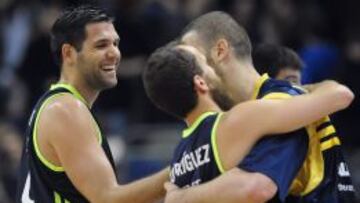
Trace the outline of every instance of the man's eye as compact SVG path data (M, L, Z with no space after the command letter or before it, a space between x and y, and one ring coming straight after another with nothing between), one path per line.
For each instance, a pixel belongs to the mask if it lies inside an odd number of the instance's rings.
M108 45L106 44L98 44L97 43L96 48L102 49L100 48L104 48Z

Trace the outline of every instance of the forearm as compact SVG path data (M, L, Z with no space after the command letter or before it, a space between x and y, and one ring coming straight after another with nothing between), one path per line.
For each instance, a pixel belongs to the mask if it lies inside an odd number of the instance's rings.
M312 86L311 93L293 97L294 98L280 101L280 105L274 104L274 108L271 108L267 114L272 116L268 118L263 118L267 121L263 124L274 127L274 129L265 132L265 134L278 133L283 133L295 130L311 123L328 115L345 108L350 104L353 99L353 94L348 88L333 81L326 81Z
M213 182L212 180L210 183L206 183L198 186L194 186L189 188L183 189L179 189L175 191L172 191L170 195L169 193L165 200L165 203L211 203L224 202L224 199L222 202L218 197L218 192L214 186L217 186L211 183Z
M326 81L316 84L312 85L312 87L310 90L311 93L316 94L323 98L325 103L329 106L329 111L333 111L331 113L341 110L349 106L353 100L354 99L354 95L352 91L347 87L334 81Z
M350 89L345 86L338 83L334 81L325 81L318 84L314 84L310 93L311 94L302 95L303 98L299 98L299 103L303 103L305 105L299 105L300 107L297 111L302 111L308 114L309 116L308 118L306 115L304 120L316 120L343 109L349 106L352 101L354 96ZM297 114L293 111L294 115Z
M171 190L167 195L165 203L219 203L217 202L226 203L257 203L264 202L272 198L276 192L277 189L275 184L267 177L258 173L249 173L237 168L234 168L214 180L204 184L184 189Z
M108 191L104 191L105 193L103 202L114 203L128 202L135 203L148 203L155 202L159 200L165 196L165 191L163 186L166 181L168 181L169 173L169 169L167 168L149 177L141 179L131 183L123 185L118 186Z

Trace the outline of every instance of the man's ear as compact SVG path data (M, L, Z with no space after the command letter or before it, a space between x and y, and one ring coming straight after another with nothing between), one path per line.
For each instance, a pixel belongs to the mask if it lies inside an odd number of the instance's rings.
M71 45L67 43L66 43L62 45L61 51L63 63L72 64L74 64L76 60L77 53L76 48Z
M229 44L227 40L223 38L220 38L211 49L211 53L210 53L212 58L215 63L219 63L228 57L228 56L230 52L230 48Z
M194 87L197 92L201 93L205 93L209 91L209 89L208 85L202 76L198 75L195 75L193 79Z

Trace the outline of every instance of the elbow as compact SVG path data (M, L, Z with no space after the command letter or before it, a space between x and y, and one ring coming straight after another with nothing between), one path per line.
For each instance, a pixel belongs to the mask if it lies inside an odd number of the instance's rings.
M273 198L275 195L277 191L277 187L273 181L271 179L264 175L259 173L255 173L250 184L249 185L248 196L250 201L248 202L261 203L266 202Z
M340 109L344 109L348 107L351 104L355 97L353 92L347 87L343 85L339 85L337 92L338 104L338 108Z

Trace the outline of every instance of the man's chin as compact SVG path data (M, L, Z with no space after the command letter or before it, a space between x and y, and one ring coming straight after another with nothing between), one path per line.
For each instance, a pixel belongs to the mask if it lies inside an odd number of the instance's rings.
M105 90L113 88L118 84L118 80L117 79L114 79L110 80L104 81L102 85L101 86L101 90Z

